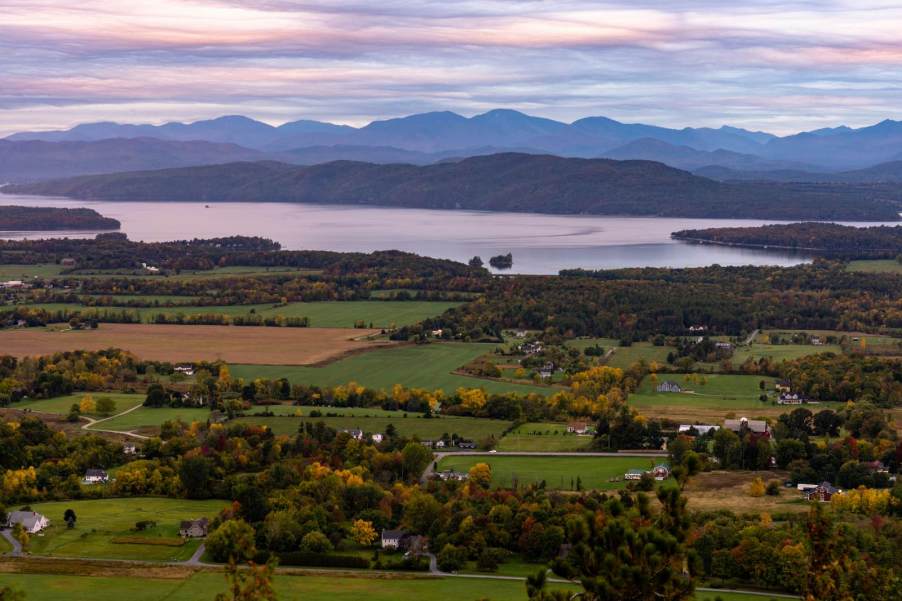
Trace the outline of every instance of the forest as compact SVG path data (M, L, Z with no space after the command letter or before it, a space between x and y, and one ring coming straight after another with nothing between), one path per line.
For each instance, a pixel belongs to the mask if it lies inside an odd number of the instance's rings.
M33 230L37 231L66 230L118 230L121 224L118 220L102 216L93 209L79 208L34 207L8 205L0 205L0 231L26 231Z

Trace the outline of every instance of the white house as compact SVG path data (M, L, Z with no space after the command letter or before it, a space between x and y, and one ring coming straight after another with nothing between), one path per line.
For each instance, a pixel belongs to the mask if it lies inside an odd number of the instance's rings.
M371 441L376 444L382 443L384 439L384 435L380 433L374 433L370 435Z
M16 524L20 524L24 530L30 534L34 534L39 532L48 527L50 523L49 519L41 514L31 511L13 511L8 514L6 527L13 528Z
M626 480L640 480L645 472L644 470L638 469L632 469L625 473L624 478Z
M398 549L401 545L402 541L408 534L403 530L383 530L381 534L381 547L384 549Z
M694 429L696 431L701 435L705 435L712 431L715 431L719 429L719 426L715 425L699 424L680 424L678 430L679 433L686 433Z
M85 483L89 484L106 483L109 479L108 475L106 471L101 469L88 469L85 474L84 481Z

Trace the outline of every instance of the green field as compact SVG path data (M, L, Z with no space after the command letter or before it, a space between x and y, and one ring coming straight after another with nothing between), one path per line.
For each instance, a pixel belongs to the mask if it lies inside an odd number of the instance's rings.
M773 378L754 376L711 374L700 374L707 380L706 384L686 381L684 374L657 374L657 384L649 377L644 378L637 391L629 395L629 403L637 407L644 407L660 405L676 405L729 410L747 410L767 406L758 399L761 393L759 382L763 380L767 382L767 389L772 392L773 388ZM684 390L680 393L656 392L655 387L663 381L674 381Z
M887 259L885 260L858 260L850 261L847 267L848 271L855 271L869 273L885 273L902 274L902 263L896 260Z
M650 343L646 342L639 342L627 347L617 347L614 353L606 363L612 367L627 368L641 359L643 359L648 363L656 362L663 365L667 365L667 357L670 352L676 350L672 347L664 346L654 346ZM602 344L606 351L611 347L606 347Z
M189 424L194 421L206 422L210 414L209 408L156 408L142 407L134 411L120 417L105 421L97 427L102 429L127 432L141 428L152 427L158 427L166 421L179 419L184 422Z
M758 343L756 342L749 346L742 346L735 349L732 360L733 366L739 366L749 358L757 359L764 358L774 361L792 360L810 355L828 352L841 354L842 350L839 345L806 345L784 344L775 345Z
M212 518L229 503L219 500L192 501L194 500L137 497L115 499L68 501L32 504L32 509L48 517L52 525L40 536L32 536L29 549L35 555L172 561L188 559L197 547L197 540L178 547L149 544L119 544L112 542L117 537L134 536L169 539L178 537L178 528L180 520L204 517ZM75 511L77 518L76 528L68 529L63 519L64 511L70 508ZM135 523L142 520L155 520L157 527L140 533L133 531Z
M282 316L287 317L308 317L310 327L338 327L353 328L356 321L362 320L368 328L371 323L375 328L409 325L440 314L460 304L455 302L427 301L325 301L321 302L299 302L278 306L270 304L161 307L96 307L98 311L123 309L140 314L143 321L150 322L154 315L162 313L172 315L181 314L186 315L203 314L246 315L254 313L262 317ZM52 311L68 310L74 311L95 309L74 303L45 303L32 306Z
M88 392L69 395L47 399L29 400L16 403L11 407L18 409L27 409L32 411L64 415L68 414L72 405L80 402ZM117 403L113 414L120 413L144 402L146 395L98 392L90 393L95 402L99 399L105 397L111 398ZM93 417L97 417L97 413L88 413Z
M510 425L508 421L465 417L443 417L427 419L415 414L410 414L404 419L402 411L391 417L363 417L359 416L337 417L256 417L250 416L237 419L230 423L249 423L266 425L276 434L296 434L301 421L316 423L322 421L329 427L337 430L348 429L360 429L367 433L383 433L390 423L395 427L399 435L408 437L416 435L422 440L439 438L444 434L457 434L465 438L480 441L492 436L497 440ZM307 414L309 408L303 408Z
M567 433L566 424L556 423L531 423L520 426L505 436L495 448L500 451L578 451L586 448L592 443L592 436L579 436Z
M15 280L28 280L37 277L52 277L58 275L62 269L59 265L53 264L37 264L33 265L11 264L4 264L0 266L0 281Z
M465 456L447 456L439 463L439 470L451 469L465 472L478 463L486 463L491 466L493 474L493 484L500 487L511 487L515 480L520 486L545 481L548 489L571 490L571 481L575 482L577 477L581 477L583 488L590 489L608 490L623 487L623 482L609 482L613 478L620 478L631 469L647 469L663 458L641 457L575 457L518 456L469 455Z
M246 365L230 365L232 376L251 380L256 378L275 379L286 377L290 382L324 386L335 386L353 381L370 388L390 390L394 384L429 389L441 389L450 394L459 387L483 388L488 392L510 392L547 394L549 388L499 382L452 374L457 369L483 354L491 352L495 346L476 343L433 343L375 350L345 358L322 367Z

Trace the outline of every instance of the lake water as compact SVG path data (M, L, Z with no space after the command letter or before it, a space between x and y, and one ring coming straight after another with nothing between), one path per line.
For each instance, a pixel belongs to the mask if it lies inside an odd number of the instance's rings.
M34 206L88 207L122 222L122 229L132 240L157 241L236 235L258 235L281 242L283 248L365 252L396 249L433 257L465 261L478 254L487 263L490 256L511 252L515 261L511 273L553 274L564 268L693 267L712 265L793 265L811 260L809 255L682 243L669 239L672 232L683 229L758 225L775 221L643 217L571 216L536 214L431 210L278 203L210 203L207 209L204 203L80 201L47 197L0 195L0 204ZM0 232L0 238L93 237L97 232Z

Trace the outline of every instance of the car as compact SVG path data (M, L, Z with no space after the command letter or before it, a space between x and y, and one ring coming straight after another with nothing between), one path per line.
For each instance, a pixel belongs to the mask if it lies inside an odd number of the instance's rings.
M488 452L491 454L497 453L497 450L493 449Z

